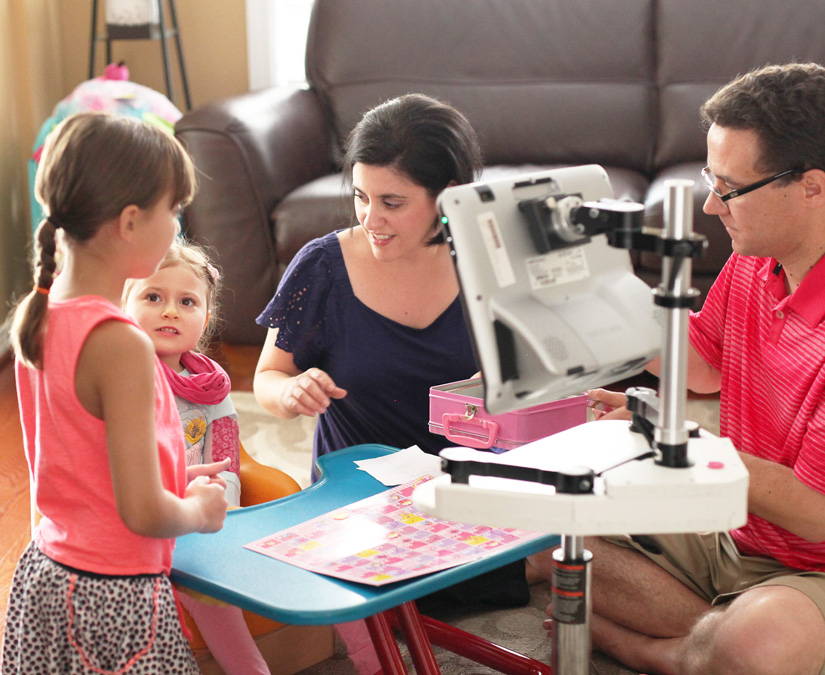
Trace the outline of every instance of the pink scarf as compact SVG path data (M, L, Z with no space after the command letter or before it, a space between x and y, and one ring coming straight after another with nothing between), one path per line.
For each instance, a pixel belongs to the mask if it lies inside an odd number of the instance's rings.
M181 363L190 374L189 376L178 373L162 362L165 374L174 394L192 403L213 405L219 403L230 393L231 383L227 374L220 365L213 360L200 353L190 351L181 355Z

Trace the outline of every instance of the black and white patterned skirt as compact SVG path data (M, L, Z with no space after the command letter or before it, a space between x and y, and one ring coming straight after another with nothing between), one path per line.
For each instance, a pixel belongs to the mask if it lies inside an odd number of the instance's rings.
M71 674L126 675L196 675L199 671L188 643L182 632L178 613L170 581L166 575L108 576L78 572L54 562L31 543L18 562L10 593L0 671L5 675Z

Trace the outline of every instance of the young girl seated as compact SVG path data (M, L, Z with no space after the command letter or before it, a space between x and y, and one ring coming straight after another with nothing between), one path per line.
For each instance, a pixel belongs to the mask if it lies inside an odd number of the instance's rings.
M229 458L229 469L218 474L226 483L226 498L231 508L240 505L239 459L240 447L236 412L229 396L231 386L228 375L217 363L195 350L208 341L214 320L219 274L202 249L192 244L174 242L155 273L144 279L129 280L124 290L123 307L151 338L178 405L185 440L187 465L215 462ZM228 675L268 674L269 670L249 632L239 607L202 602L182 593L180 599L194 619L213 656Z

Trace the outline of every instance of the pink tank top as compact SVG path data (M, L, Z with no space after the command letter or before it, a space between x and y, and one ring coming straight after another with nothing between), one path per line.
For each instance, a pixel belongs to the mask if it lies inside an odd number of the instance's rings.
M91 330L104 321L115 320L136 325L120 309L101 297L85 296L64 301L50 301L44 339L43 370L31 369L16 363L16 373L19 408L35 504L42 517L35 533L35 541L43 553L60 563L95 573L125 575L170 572L174 540L145 537L128 530L117 511L108 460L105 423L87 412L76 396L74 375L81 350ZM164 487L181 497L185 488L185 454L180 422L175 401L160 364L156 357L155 376L155 421L160 470Z

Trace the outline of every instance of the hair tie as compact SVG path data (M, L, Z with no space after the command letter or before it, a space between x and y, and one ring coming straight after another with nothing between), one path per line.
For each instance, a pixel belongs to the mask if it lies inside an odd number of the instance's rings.
M55 218L50 215L45 219L49 222L57 229L63 228L62 227L62 226Z
M213 281L218 282L220 279L220 273L218 269L212 264L207 262L205 265L206 268Z
M49 295L51 289L38 286L34 288L36 292L43 295Z

